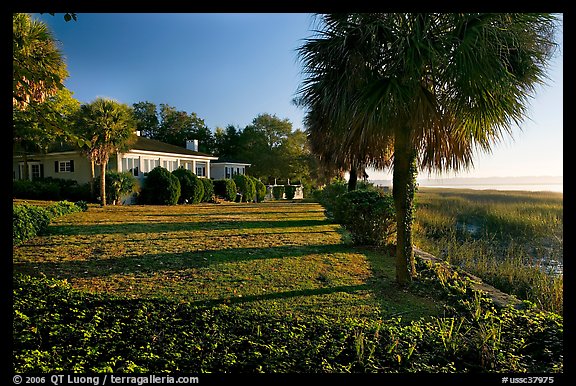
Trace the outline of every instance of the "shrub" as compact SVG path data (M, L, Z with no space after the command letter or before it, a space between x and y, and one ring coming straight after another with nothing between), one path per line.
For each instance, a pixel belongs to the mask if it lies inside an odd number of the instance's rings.
M283 185L276 185L272 187L272 191L273 197L277 200L279 200L283 198L284 192L285 190Z
M236 197L237 189L235 182L231 179L222 179L214 181L214 189L215 195L226 200L230 201L234 201Z
M240 193L242 202L249 202L254 201L256 194L256 190L254 184L249 176L240 174L233 177L234 181L236 185L238 193Z
M107 171L105 176L106 180L105 186L106 192L106 198L107 204L121 204L122 199L123 199L138 191L138 183L136 178L129 172L121 172ZM101 176L95 177L95 188L98 193L100 192L100 184Z
M284 188L285 195L286 199L290 200L294 199L295 194L296 190L296 186L290 185L286 185Z
M201 202L204 196L204 186L200 178L199 178L191 171L187 169L182 168L178 168L171 173L177 177L180 183L181 189L181 194L178 203L197 203Z
M44 231L47 227L50 221L51 216L50 211L45 208L26 204L13 205L13 244L16 245L37 235Z
M205 178L201 178L199 179L203 185L203 195L202 202L209 202L213 201L214 191L214 185L211 179Z
M256 194L256 202L262 202L265 200L266 194L266 186L263 182L258 179L254 177L251 177L253 182L255 186Z
M32 181L28 180L19 180L13 181L12 193L14 198L27 199L59 201L57 200L79 201L77 200L93 201L90 192L90 183L78 184L76 180L47 177L46 178L36 179Z
M350 232L353 242L360 245L384 245L390 242L395 233L395 216L394 203L392 195L383 193L373 190L356 190L338 195L334 211L334 220Z
M325 208L327 217L333 217L333 212L339 195L347 192L347 185L345 181L341 180L335 180L328 184L322 189L314 192L314 197L318 203L319 203Z
M13 204L13 244L16 245L37 235L42 233L48 226L52 218L75 212L86 211L88 208L86 202L81 201L76 204L68 201L61 201L46 207L37 206L26 204Z
M180 197L181 191L180 183L179 179L165 168L158 166L149 172L142 189L142 193L140 197L143 203L157 205L175 205Z
M56 203L45 208L49 212L50 218L57 217L68 214L76 212L85 211L84 206L82 205L78 205L72 202L66 201L61 201Z

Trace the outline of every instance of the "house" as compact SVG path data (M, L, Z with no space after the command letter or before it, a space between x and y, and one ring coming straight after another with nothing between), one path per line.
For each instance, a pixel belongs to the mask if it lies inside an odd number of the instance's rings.
M234 174L244 174L248 163L220 161L214 168L213 162L218 160L218 157L198 151L198 140L190 140L186 142L186 147L182 147L139 136L129 151L116 153L110 159L106 170L132 173L141 183L148 172L158 165L172 171L182 166L200 177L219 179ZM29 179L42 178L48 177L75 180L79 183L89 183L91 164L87 157L79 150L68 147L59 146L44 154L27 155L28 173ZM24 179L24 155L15 152L13 156L13 180ZM95 169L95 176L101 175L98 165Z
M246 169L252 165L250 164L241 162L237 160L228 159L224 158L225 159L219 159L216 161L211 162L210 166L211 170L211 174L212 178L217 179L233 178L234 175L242 174L246 174Z

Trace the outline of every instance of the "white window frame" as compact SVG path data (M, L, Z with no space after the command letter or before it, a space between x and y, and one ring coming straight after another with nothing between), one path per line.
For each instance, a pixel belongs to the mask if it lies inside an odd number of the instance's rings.
M70 160L67 160L63 161L57 161L59 162L58 167L58 172L61 173L70 173L71 171L71 162Z

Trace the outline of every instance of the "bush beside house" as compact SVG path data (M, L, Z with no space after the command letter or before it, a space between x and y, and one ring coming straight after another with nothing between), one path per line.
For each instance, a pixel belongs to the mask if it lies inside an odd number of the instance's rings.
M144 181L140 197L140 201L142 204L163 205L176 205L181 195L181 188L179 179L165 168L158 166L149 172L147 177Z

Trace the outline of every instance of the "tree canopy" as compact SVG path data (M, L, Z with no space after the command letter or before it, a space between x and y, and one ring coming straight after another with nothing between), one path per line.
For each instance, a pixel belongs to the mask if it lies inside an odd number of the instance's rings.
M555 17L549 14L464 13L455 14L440 13L365 13L359 14L330 14L321 16L322 27L315 36L305 41L298 51L307 76L300 88L296 103L307 109L306 118L313 151L339 165L365 164L377 167L393 166L393 193L397 218L397 280L403 284L415 274L411 231L415 179L418 169L439 170L455 170L471 167L475 150L490 151L491 146L512 131L512 127L525 117L527 100L534 91L535 85L544 81L547 62L556 46L553 41Z

